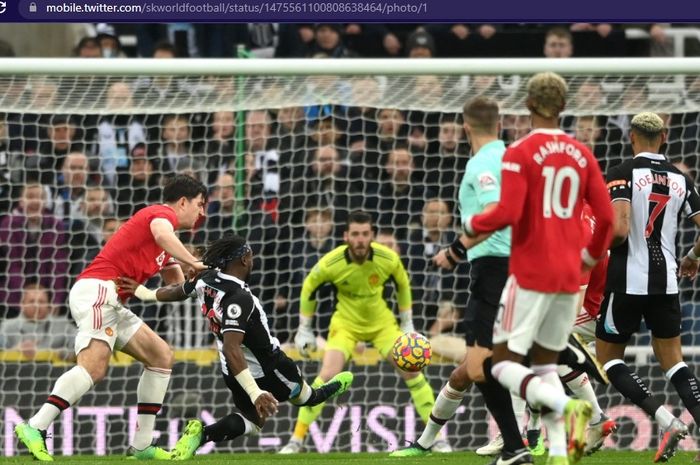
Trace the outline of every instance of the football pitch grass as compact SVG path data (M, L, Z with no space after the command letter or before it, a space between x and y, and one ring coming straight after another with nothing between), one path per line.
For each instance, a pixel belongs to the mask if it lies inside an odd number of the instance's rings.
M195 457L187 463L207 465L262 465L271 464L290 465L294 464L315 465L336 464L367 465L390 464L451 465L488 465L493 458L477 456L474 452L460 452L449 454L433 454L432 456L415 458L390 458L387 453L347 453L280 455L269 453L253 453L213 454ZM654 451L637 452L623 451L602 451L590 457L586 457L579 463L583 465L622 465L631 464L640 465L653 463ZM80 456L66 457L56 456L55 464L95 465L113 465L126 460L124 456ZM12 457L0 458L0 464L38 464L26 455ZM680 452L668 463L673 464L692 464L696 453L692 452ZM545 465L546 457L539 457L534 460L537 465ZM127 463L136 463L134 460Z

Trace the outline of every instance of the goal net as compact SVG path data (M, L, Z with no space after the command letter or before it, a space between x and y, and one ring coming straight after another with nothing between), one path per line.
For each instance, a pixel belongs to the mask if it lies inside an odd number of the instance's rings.
M498 99L502 111L502 138L509 143L529 132L523 91L529 74L550 69L564 73L570 88L563 128L592 149L604 170L631 156L628 135L630 116L640 111L658 111L669 125L668 157L682 170L696 177L700 113L700 63L692 59L652 60L294 60L166 61L136 60L19 60L5 60L0 71L0 395L4 456L19 453L11 429L42 405L55 379L72 364L72 326L67 315L66 293L75 277L123 221L146 204L159 201L162 182L180 172L200 178L210 189L207 218L198 229L180 235L193 249L232 230L247 237L258 257L250 284L263 303L272 330L292 356L299 358L291 343L298 324L300 286L307 272L323 254L341 243L346 214L361 207L374 215L379 240L400 252L412 282L416 328L433 339L436 355L426 374L437 394L464 349L461 315L468 297L468 265L461 265L455 274L430 267L430 257L454 239L459 230L456 195L470 151L461 126L461 108L469 98L484 94ZM371 346L358 345L351 369L358 375L351 394L330 405L312 426L306 444L311 451L388 451L415 439L423 427L403 383ZM220 378L218 358L196 304L143 305L133 301L128 305L175 348L177 361L163 411L156 420L160 444L172 447L186 419L198 416L208 423L232 411L231 397ZM107 379L64 413L50 431L49 448L65 455L123 453L136 427L135 391L141 366L122 355L115 356ZM603 409L622 426L606 446L640 450L655 447L658 435L652 421L611 388L597 387ZM447 438L456 449L473 449L496 432L475 389L447 427ZM289 440L298 410L285 404L258 436L207 447L202 451L273 451ZM640 335L628 353L637 370L680 416L681 402L650 357L649 337ZM697 359L700 336L697 284L682 280L683 340L688 360ZM333 305L332 289L322 289L314 322L319 337L326 338ZM686 251L696 236L693 226L683 221L678 250ZM319 357L300 362L307 380L312 380L319 368ZM687 438L681 447L696 449L695 439Z

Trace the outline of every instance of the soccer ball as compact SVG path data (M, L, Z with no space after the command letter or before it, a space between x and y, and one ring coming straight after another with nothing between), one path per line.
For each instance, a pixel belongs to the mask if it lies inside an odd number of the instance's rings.
M430 364L432 352L430 343L428 339L419 333L407 333L400 336L394 344L392 351L393 358L399 368L404 371L411 372L418 372Z

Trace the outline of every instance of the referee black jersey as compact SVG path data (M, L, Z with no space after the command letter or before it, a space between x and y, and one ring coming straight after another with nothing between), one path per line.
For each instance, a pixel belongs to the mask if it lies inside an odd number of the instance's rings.
M228 376L229 372L223 352L223 334L229 331L239 332L245 334L241 347L252 376L257 379L275 370L278 359L279 341L270 334L266 315L257 297L253 295L246 283L234 277L215 270L209 270L202 273L195 282L187 281L184 287L185 292L197 297L203 314L209 321L210 329L216 338L223 373Z
M663 155L644 152L625 162L608 170L607 185L613 202L624 201L631 203L630 229L627 241L611 250L607 279L606 291L638 295L663 294L678 294L677 280L676 237L681 216L692 217L700 213L700 197L692 181L669 162Z

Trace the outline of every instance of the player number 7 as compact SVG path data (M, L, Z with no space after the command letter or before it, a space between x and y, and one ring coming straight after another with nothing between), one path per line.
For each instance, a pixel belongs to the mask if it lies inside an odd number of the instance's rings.
M654 230L654 224L657 218L661 213L670 199L670 195L661 194L652 192L649 196L649 203L656 203L649 217L645 231L645 238L649 238L652 234Z

